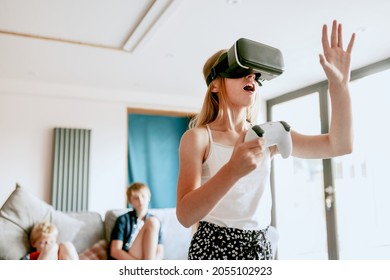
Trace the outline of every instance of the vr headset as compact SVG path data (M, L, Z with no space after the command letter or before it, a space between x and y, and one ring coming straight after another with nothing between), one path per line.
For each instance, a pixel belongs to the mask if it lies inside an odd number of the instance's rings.
M284 65L282 53L279 49L244 38L240 38L235 43L228 51L221 56L216 66L213 67L206 80L207 86L216 78L219 76L227 78L241 78L251 74L256 74L256 80L260 86L266 80L270 80L282 74L284 70Z

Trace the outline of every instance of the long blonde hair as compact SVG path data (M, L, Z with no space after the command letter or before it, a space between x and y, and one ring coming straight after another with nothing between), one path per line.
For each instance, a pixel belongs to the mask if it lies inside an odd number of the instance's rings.
M227 106L226 93L224 79L226 78L220 77L215 78L217 79L221 79L221 90L218 92L213 92L212 90L213 84L215 80L210 83L207 89L203 104L200 112L191 119L189 125L190 128L199 127L207 124L217 119L221 119L224 113L223 108ZM221 57L227 52L227 49L222 49L217 52L210 57L205 63L203 69L203 75L205 80L206 80L212 69L219 62ZM246 119L250 123L254 122L257 112L257 103L255 99L254 104L247 109Z

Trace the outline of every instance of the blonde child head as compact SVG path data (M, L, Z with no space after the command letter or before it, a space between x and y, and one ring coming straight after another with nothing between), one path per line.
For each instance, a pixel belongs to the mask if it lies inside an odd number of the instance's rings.
M58 235L58 230L54 224L49 222L50 221L44 221L34 225L30 234L30 241L33 247L36 242L43 238L46 239L59 236Z

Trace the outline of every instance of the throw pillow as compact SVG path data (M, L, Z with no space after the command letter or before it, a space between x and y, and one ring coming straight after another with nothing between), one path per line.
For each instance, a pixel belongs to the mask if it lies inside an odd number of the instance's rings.
M11 222L1 217L0 218L0 260L17 260L24 256L28 252L30 248L28 236L25 231L18 226Z
M80 260L107 260L107 249L108 244L107 244L106 240L103 239L94 244L92 247L87 249L80 254L79 257Z

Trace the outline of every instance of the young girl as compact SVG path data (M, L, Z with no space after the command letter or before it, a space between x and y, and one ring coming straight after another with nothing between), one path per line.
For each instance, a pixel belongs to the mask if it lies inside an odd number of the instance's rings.
M28 254L22 259L27 260L75 260L79 259L77 252L74 246L71 242L66 242L57 244L58 231L55 225L47 221L35 224L30 234L30 242L35 251Z
M180 145L180 164L177 193L177 216L182 225L189 227L198 223L198 227L193 237L189 250L188 259L272 259L272 248L266 235L271 219L271 198L269 183L271 160L279 152L276 146L265 149L261 139L244 142L245 134L255 120L253 120L257 86L254 73L235 79L216 77L209 85L201 111L192 122L188 131L183 135ZM355 33L351 38L346 50L343 49L342 38L342 26L334 20L329 43L326 24L322 30L322 42L324 54L320 54L320 62L328 79L332 110L330 130L328 134L312 136L303 135L291 130L293 147L292 156L304 158L328 158L351 153L353 143L351 108L348 85L350 77L350 68L351 54L355 38ZM222 50L213 55L204 65L203 72L205 78L209 76L212 67L216 65L219 58L227 50Z

